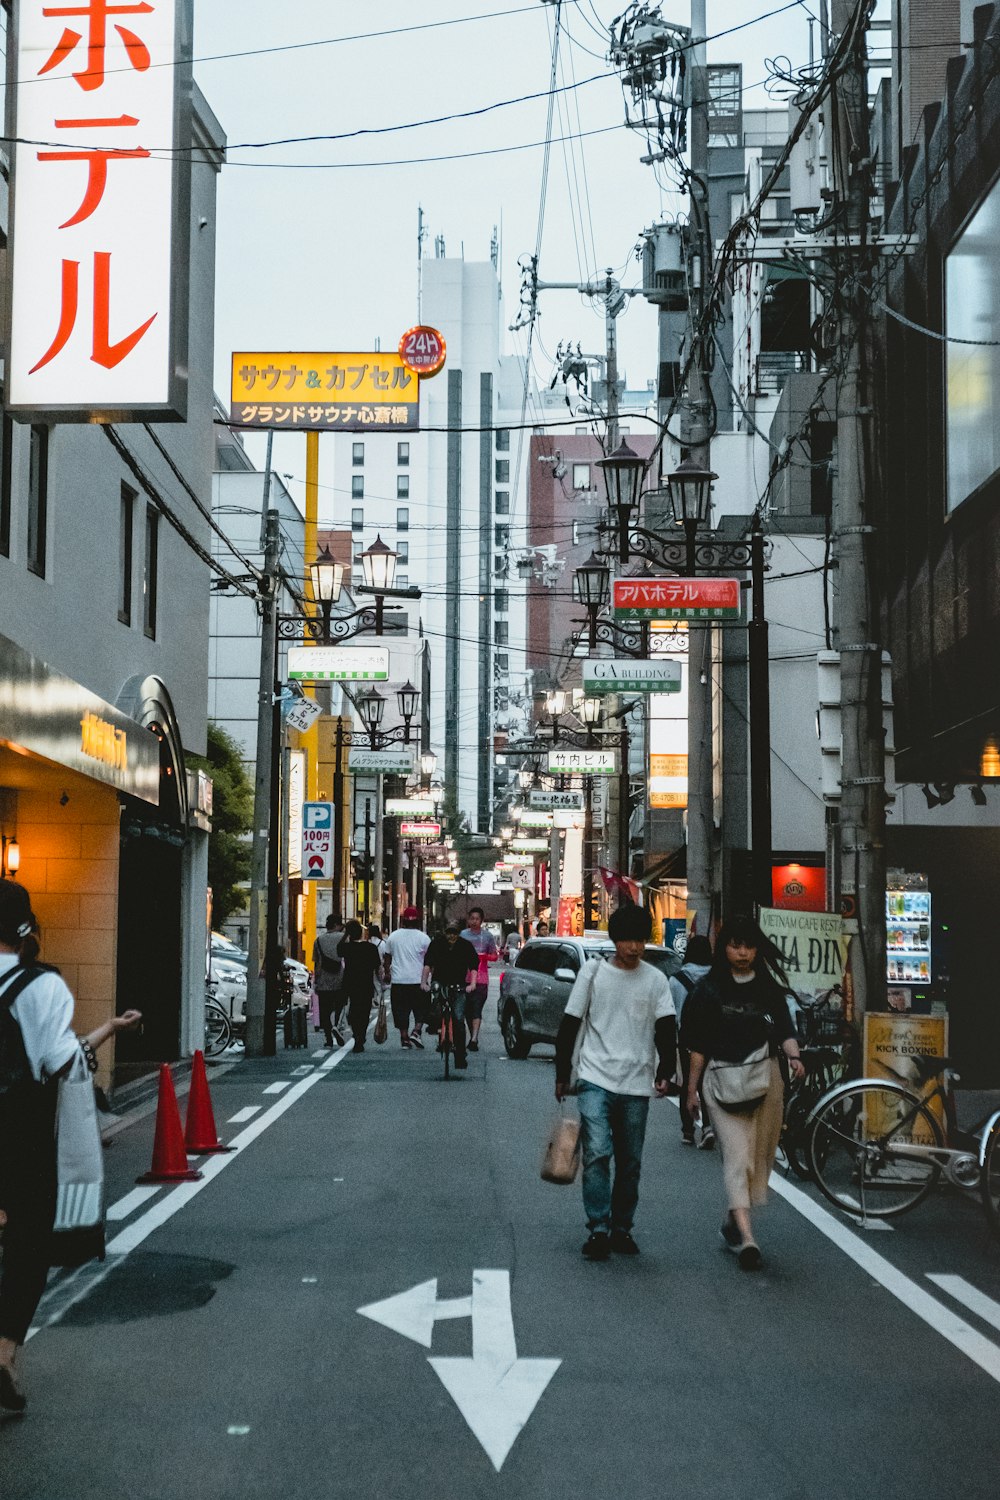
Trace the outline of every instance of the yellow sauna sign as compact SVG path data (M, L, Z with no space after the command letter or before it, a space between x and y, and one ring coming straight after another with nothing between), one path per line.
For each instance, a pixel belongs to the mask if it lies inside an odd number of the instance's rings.
M91 712L84 715L81 721L81 748L84 754L116 770L126 771L128 763L127 733Z

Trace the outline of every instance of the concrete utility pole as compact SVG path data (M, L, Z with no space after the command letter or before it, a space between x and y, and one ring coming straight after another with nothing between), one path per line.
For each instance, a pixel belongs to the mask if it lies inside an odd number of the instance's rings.
M276 894L269 886L269 858L273 800L278 791L273 781L274 699L277 646L276 616L278 608L278 570L280 551L279 512L268 508L265 519L263 572L261 582L262 619L252 847L245 1048L248 1057L273 1054L276 1038L266 1036L265 1017L268 985L274 981L268 973L269 904Z
M712 244L708 217L709 109L706 46L707 25L705 0L691 0L692 52L690 130L690 213L692 233L689 262L689 315L693 338L693 356L681 429L691 458L703 469L710 469L710 423L712 407L704 336L701 331L705 289L712 267ZM687 918L701 935L709 934L712 914L714 818L711 627L689 624L688 700Z
M841 896L848 914L857 913L851 948L851 965L856 1010L886 1008L885 924L885 774L879 601L874 585L873 531L866 502L866 423L870 421L865 322L868 276L864 249L841 251L839 357L842 369L837 400L837 470L834 501L834 518L839 567L839 642L841 681L842 782L840 836ZM863 24L859 28L849 65L835 84L836 113L827 112L839 131L838 149L829 152L835 168L835 190L844 231L856 237L866 230L870 208L866 42ZM856 21L857 0L832 0L831 17L833 35L841 38Z

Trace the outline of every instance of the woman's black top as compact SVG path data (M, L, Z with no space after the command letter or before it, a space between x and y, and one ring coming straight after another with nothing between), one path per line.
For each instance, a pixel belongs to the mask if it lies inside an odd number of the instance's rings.
M360 941L341 944L340 954L344 964L343 990L348 996L360 999L371 998L374 992L374 981L380 966L380 960L377 948L369 942Z
M757 973L752 980L738 985L729 974L719 978L710 974L700 981L685 1003L682 1014L681 1045L689 1051L727 1062L739 1062L767 1042L771 1057L776 1056L781 1043L796 1034L784 993L770 977Z

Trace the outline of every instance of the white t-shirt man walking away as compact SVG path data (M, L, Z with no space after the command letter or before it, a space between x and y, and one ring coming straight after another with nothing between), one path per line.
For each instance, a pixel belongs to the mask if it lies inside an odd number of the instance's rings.
M385 939L383 977L391 986L390 996L394 1023L399 1031L401 1046L423 1048L421 1032L427 1004L421 985L425 954L430 944L430 938L419 926L419 913L416 907L408 907L401 913L401 926ZM411 1013L413 1018L413 1030L409 1030Z
M642 960L652 921L644 908L626 904L611 915L608 931L617 951L611 961L594 960L584 966L573 987L557 1037L556 1098L561 1100L569 1093L573 1051L580 1036L578 1100L581 1118L584 1208L590 1233L582 1252L588 1260L605 1261L612 1250L629 1255L640 1253L630 1232L637 1205L642 1153L650 1096L665 1097L676 1063L676 1015L667 977ZM616 1164L612 1183L611 1156Z

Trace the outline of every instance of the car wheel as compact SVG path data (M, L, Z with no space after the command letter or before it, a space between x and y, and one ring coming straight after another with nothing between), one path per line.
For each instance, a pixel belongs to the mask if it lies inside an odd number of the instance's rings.
M524 1033L516 1007L511 1004L506 1009L502 1024L503 1040L508 1057L514 1060L525 1060L530 1053L532 1042Z

